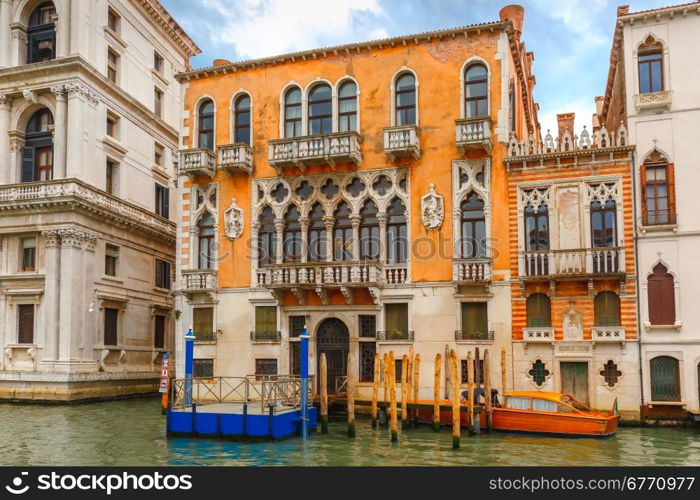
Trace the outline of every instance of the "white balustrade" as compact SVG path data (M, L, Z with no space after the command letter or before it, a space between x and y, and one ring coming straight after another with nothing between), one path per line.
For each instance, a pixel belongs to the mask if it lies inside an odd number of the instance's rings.
M231 174L237 171L242 171L252 175L253 171L253 150L249 145L242 143L223 145L217 147L218 159L218 167Z
M412 156L415 160L419 158L421 153L420 148L420 129L413 124L408 126L390 127L384 129L384 151L392 160L398 157L405 156Z
M593 326L591 330L591 339L597 342L625 342L625 329L621 326Z
M456 120L456 143L459 149L463 152L469 149L478 149L482 148L489 152L492 148L490 119L487 117L483 118L473 118Z
M300 166L313 163L327 163L333 166L338 162L351 162L358 165L363 161L360 148L361 136L356 132L344 132L323 135L270 140L269 145L268 159L270 164L278 168Z
M491 264L489 260L483 259L455 259L453 262L453 281L460 282L485 281L491 281Z
M551 327L527 327L523 329L523 341L528 342L552 342L555 340L554 333L554 329Z
M207 149L201 148L180 151L180 159L179 170L181 174L192 176L202 175L206 175L213 178L216 172L215 157L213 153Z
M208 269L202 270L197 269L195 270L183 270L182 272L183 290L190 291L200 291L213 290L217 288L217 271Z

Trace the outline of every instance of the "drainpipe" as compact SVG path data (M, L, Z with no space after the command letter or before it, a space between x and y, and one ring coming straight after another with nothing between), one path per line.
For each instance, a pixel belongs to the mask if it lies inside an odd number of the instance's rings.
M633 231L634 247L635 267L637 278L635 285L637 293L636 299L637 307L638 354L641 407L645 405L644 391L644 387L642 351L642 328L640 315L641 309L641 297L639 276L640 276L638 243L639 239L637 224L638 219L637 200L637 181L636 158L636 151L633 151L631 160L632 166L633 213Z

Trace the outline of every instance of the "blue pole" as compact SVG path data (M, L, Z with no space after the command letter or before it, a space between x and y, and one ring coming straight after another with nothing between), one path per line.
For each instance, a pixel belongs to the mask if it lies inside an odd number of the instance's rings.
M192 392L193 370L193 359L194 343L195 337L190 326L185 336L185 394L184 399L185 407L188 407L192 405Z
M302 432L302 439L306 441L308 433L308 381L309 365L308 361L309 341L310 337L308 334L306 326L304 326L300 339L301 344L300 349L300 366L301 388L301 420L302 424L301 428Z

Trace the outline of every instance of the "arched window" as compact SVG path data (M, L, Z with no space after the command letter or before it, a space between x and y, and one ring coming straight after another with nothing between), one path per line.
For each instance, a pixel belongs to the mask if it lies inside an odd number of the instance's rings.
M48 61L54 59L56 55L56 34L54 22L52 16L56 14L56 9L52 1L41 3L30 15L27 32L27 63L34 63Z
M652 401L681 401L679 361L669 356L659 356L650 360L651 396Z
M260 225L258 232L258 265L261 266L276 264L276 254L277 234L275 226L275 219L273 210L269 207L265 207L261 213L259 220Z
M605 291L597 294L594 301L594 306L595 326L621 326L621 314L620 299L618 295L611 291Z
M288 90L285 95L284 106L284 137L289 138L297 137L301 136L302 115L301 98L301 89L294 87Z
M460 254L462 258L482 258L485 254L485 222L484 203L481 199L475 192L471 192L462 202L460 208L461 239L460 244Z
M644 225L671 224L676 223L675 208L674 170L664 156L657 151L653 151L644 162L641 174L643 207L642 208L643 221Z
M407 223L405 215L406 208L402 200L397 197L391 201L387 211L387 224L386 228L387 238L387 263L392 264L407 262L407 248L408 244L407 235Z
M540 327L551 327L551 303L550 299L546 294L540 293L536 293L529 296L526 301L526 326L535 328Z
M290 206L285 215L285 224L283 234L283 258L284 262L299 262L301 258L301 234L300 215L296 206Z
M335 221L334 228L334 260L339 261L348 261L353 260L353 247L352 249L353 235L352 223L350 217L351 211L347 203L343 201L338 206L334 212L334 217Z
M545 250L549 250L549 234L548 227L549 223L548 216L548 207L543 204L538 207L536 211L532 205L528 204L525 208L525 238L526 250L530 251Z
M241 95L236 100L234 104L234 142L237 143L251 144L251 101L249 95Z
M310 135L326 134L332 132L332 94L331 87L326 84L320 84L313 87L309 95L308 106L308 130Z
M468 66L465 71L464 79L465 117L470 118L480 117L488 115L488 74L485 66L479 63Z
M638 50L639 91L642 94L646 93L659 92L664 89L663 66L663 48L661 43L656 41L650 34Z
M415 77L410 73L404 73L397 78L395 88L395 126L416 125L416 84Z
M198 237L199 263L199 269L211 269L215 268L216 247L215 236L215 228L216 222L214 216L208 211L202 215L197 224L199 232Z
M354 81L345 81L340 87L338 94L338 132L357 131L357 87Z
M25 131L25 143L22 154L21 182L45 181L53 179L53 139L52 135L53 121L53 117L50 111L46 108L42 108L34 113L28 121Z
M648 278L648 296L649 322L653 325L674 325L676 320L675 309L675 293L674 278L663 264L659 263L653 268L652 274Z
M599 200L592 201L590 206L591 218L591 229L592 243L593 247L613 247L617 246L616 229L616 203L612 198L608 198L603 205Z
M202 148L206 148L212 151L214 150L214 122L215 110L213 101L210 99L206 99L200 103L198 114L198 147Z
M376 204L371 200L367 200L364 204L360 211L360 260L379 260L380 256L380 238L379 231L378 210Z
M514 82L511 81L509 88L509 118L510 132L515 133L516 131L516 99Z
M312 208L309 214L308 236L307 240L308 244L308 261L326 261L327 245L326 229L323 218L325 214L321 203L315 203Z

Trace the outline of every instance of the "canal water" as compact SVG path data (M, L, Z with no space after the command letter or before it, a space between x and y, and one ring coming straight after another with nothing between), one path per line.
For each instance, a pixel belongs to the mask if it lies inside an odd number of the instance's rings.
M0 404L0 465L117 465L121 466L196 465L258 466L263 465L339 466L404 465L428 466L449 465L505 465L528 466L567 465L700 465L700 429L621 428L614 437L607 439L568 439L497 433L462 438L462 447L458 450L451 449L451 434L446 427L439 435L426 426L399 433L399 443L391 444L387 430L372 430L368 420L357 421L357 439L348 440L344 423L331 423L328 435L315 434L305 443L296 438L274 443L242 443L206 439L164 438L164 418L160 413L160 401L156 398L65 406L45 406Z

